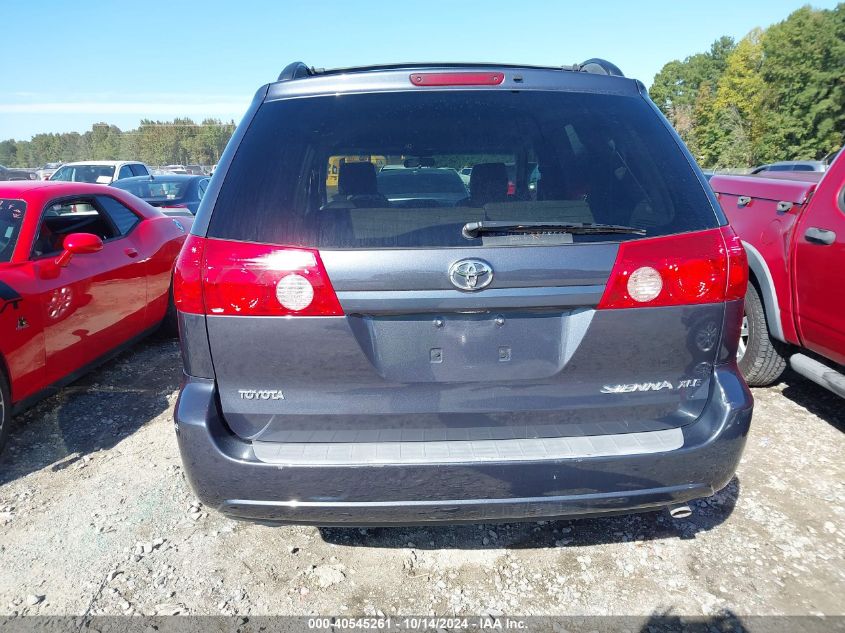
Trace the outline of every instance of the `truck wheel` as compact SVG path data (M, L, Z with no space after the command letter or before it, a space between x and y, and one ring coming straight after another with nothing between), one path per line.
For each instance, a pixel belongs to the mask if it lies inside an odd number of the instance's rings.
M8 381L7 380L3 369L0 366L0 452L1 452L8 436L11 419L11 401Z
M784 344L770 338L763 304L754 285L749 283L745 301L745 307L737 358L739 367L747 383L752 386L766 386L775 382L782 374L787 364Z

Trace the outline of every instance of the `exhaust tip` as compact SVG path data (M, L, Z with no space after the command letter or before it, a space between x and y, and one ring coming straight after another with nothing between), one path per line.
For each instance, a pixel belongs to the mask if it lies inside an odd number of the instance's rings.
M692 514L692 509L686 504L681 504L677 505L673 505L668 508L670 516L674 519L681 519L690 517Z

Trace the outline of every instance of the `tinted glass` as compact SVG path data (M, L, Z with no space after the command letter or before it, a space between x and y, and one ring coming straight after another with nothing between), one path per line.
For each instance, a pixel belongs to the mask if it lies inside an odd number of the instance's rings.
M459 175L454 169L420 168L422 169L397 169L383 170L378 173L377 180L378 191L389 198L418 194L457 194L463 197L467 196L468 192Z
M18 237L22 224L26 208L26 204L23 200L5 199L0 199L0 262L7 262L11 259Z
M169 179L165 176L156 176L154 180L134 181L136 180L117 182L112 186L128 191L138 197L146 200L159 201L163 201L180 199L184 197L188 190L190 185L189 181Z
M122 179L125 178L129 178L134 175L132 171L128 165L123 165L120 169L118 178Z
M111 181L114 175L114 167L106 165L68 165L59 169L51 176L51 180L107 184Z
M766 171L793 171L793 165L772 165L768 167L767 166Z
M125 235L140 221L137 215L121 203L113 198L106 196L98 196L98 201L101 204L121 235Z
M73 199L66 199L50 204L45 208L32 249L32 256L37 258L62 251L64 238L71 233L83 232L96 235L105 241L119 236L113 224L98 207L94 198L84 197Z
M209 236L230 239L333 248L480 246L483 241L463 239L460 228L467 222L482 220L525 222L593 222L629 225L645 229L650 236L712 228L719 224L710 201L670 132L642 98L595 94L533 91L430 91L321 97L264 103L252 122L226 176L210 220ZM455 170L472 167L465 196ZM593 236L576 236L576 240L597 239Z
M812 165L800 164L796 164L793 168L794 171L815 171L813 166Z
M146 176L150 174L147 169L144 165L138 164L131 164L130 167L135 176Z

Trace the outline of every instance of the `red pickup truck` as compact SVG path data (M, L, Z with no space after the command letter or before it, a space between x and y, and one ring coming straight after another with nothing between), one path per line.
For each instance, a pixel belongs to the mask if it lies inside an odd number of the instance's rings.
M780 172L757 176L713 176L710 183L731 223L747 250L750 274L738 361L749 385L762 386L776 382L789 362L795 371L845 398L845 242L845 154L841 153L826 172Z

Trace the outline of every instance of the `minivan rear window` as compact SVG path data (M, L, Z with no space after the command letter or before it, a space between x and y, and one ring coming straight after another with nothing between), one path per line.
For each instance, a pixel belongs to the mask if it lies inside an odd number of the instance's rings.
M460 234L464 223L477 221L608 223L644 228L648 237L712 228L720 223L705 191L671 133L645 100L639 97L552 91L459 91L451 90L344 95L280 100L263 104L249 127L226 174L209 223L209 237L320 248L391 248L482 246L482 239L468 240ZM579 239L618 239L632 236L575 236Z

